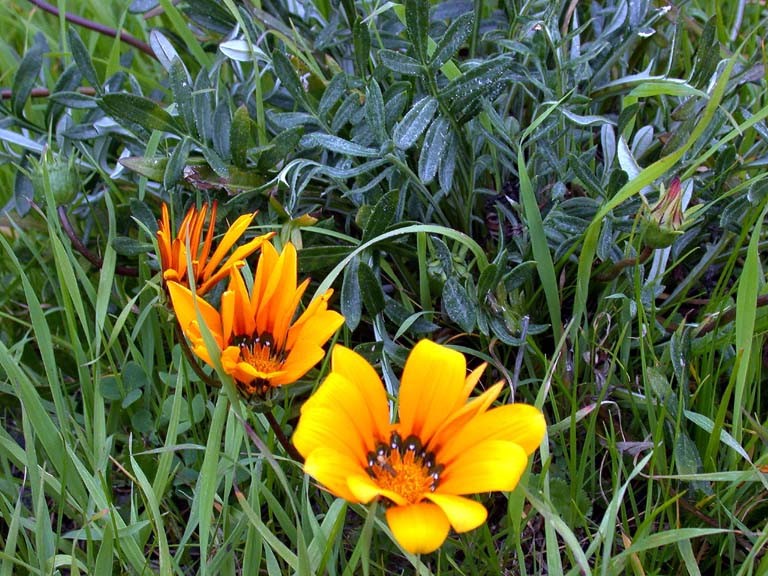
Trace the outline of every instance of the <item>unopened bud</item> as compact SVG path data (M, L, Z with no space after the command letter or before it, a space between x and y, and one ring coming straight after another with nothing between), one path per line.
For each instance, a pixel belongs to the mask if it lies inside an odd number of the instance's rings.
M654 205L646 208L647 212L644 216L644 240L646 245L652 248L664 248L670 246L681 232L684 220L682 205L682 189L679 177L674 177L670 183L669 188L665 190L662 184L659 199Z

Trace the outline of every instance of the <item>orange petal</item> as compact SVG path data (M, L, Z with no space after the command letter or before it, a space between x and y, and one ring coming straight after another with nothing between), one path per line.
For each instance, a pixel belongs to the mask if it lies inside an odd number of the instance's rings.
M197 313L195 309L195 303L196 303L202 317L208 328L212 333L219 347L223 349L223 342L221 318L218 311L201 298L197 297L187 288L175 282L168 283L168 288L175 314L183 332L187 334L190 326L192 322L197 322Z
M471 420L458 431L454 431L451 439L446 439L444 445L439 448L437 455L441 462L448 464L467 450L472 447L489 440L503 440L513 442L521 446L528 456L540 445L546 431L546 423L540 410L527 404L508 404L490 410L477 416ZM441 438L448 436L441 434Z
M199 260L199 249L200 239L205 221L205 216L207 212L208 204L203 204L200 211L195 211L192 219L190 228L189 245L196 260ZM213 227L211 224L211 230Z
M498 440L490 440L474 446L467 450L453 462L447 465L441 476L437 491L444 494L469 494L496 491L510 491L514 489L527 466L528 458L523 448L513 442Z
M392 506L386 510L386 519L396 541L408 552L414 554L426 554L434 551L442 545L448 535L450 524L447 516L437 505L429 502L422 502L417 504L402 506Z
M206 278L213 274L216 268L230 249L244 233L255 216L256 212L240 216L230 227L222 238L213 254L203 270L202 277Z
M274 335L278 318L290 316L288 323L292 318L295 309L289 310L297 285L297 256L295 248L291 243L287 243L280 254L274 270L268 281L265 291L262 295L259 305L258 322L260 332L266 331Z
M333 494L351 502L360 502L348 488L347 479L361 474L361 468L354 460L347 455L326 447L320 447L306 456L304 467L305 473L313 477Z
M316 364L325 357L325 349L310 341L300 341L289 353L281 369L282 373L280 377L275 378L271 383L276 386L284 385L293 383L302 377Z
M460 496L449 494L436 493L428 493L425 497L439 506L448 518L451 525L456 532L460 533L475 529L483 523L487 517L487 509L481 504L473 500Z
M207 232L205 240L201 250L198 252L198 261L200 262L199 266L204 266L208 259L212 245L215 233L215 229L217 208L217 202L214 201L211 208L211 213ZM198 227L201 232L204 222L205 210L203 213L198 224ZM191 244L197 252L199 240L196 240L195 244Z
M461 353L427 340L422 340L413 349L406 362L400 386L399 404L400 427L404 432L416 434L426 445L434 433L466 399L464 395L466 368L465 358Z
M233 329L234 334L240 336L254 336L256 330L255 313L251 305L250 296L240 271L236 269L231 269L228 290L234 293L234 306Z
M274 246L270 243L264 243L262 248L256 270L251 295L251 306L254 311L254 317L256 324L256 329L260 333L266 331L267 314L261 311L270 278L279 271L276 268L279 256Z
M310 319L318 314L327 310L327 303L333 293L333 289L329 289L326 293L319 297L313 299L304 311L295 322L293 322L288 331L286 342L286 347L291 348L305 325Z
M221 295L221 301L220 305L222 324L222 332L223 342L230 343L232 334L234 318L236 313L235 304L235 292L228 290Z
M283 310L278 312L274 317L274 323L272 327L275 346L279 349L289 349L294 345L288 346L287 343L289 330L296 311L301 301L301 299L309 283L309 279L306 279L298 288L293 291L291 300L285 299L280 303L275 303L276 306L282 306Z

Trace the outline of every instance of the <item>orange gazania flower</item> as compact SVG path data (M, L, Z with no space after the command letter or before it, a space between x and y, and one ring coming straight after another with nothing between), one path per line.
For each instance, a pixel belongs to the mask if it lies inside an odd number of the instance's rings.
M332 351L332 370L313 396L303 406L293 442L305 459L304 469L335 495L355 503L367 503L378 498L384 501L387 522L395 538L404 549L412 553L430 553L445 541L451 527L457 532L469 531L482 524L488 515L484 505L463 495L492 491L508 491L514 489L526 467L529 455L540 445L545 433L545 418L536 407L523 404L511 404L488 409L502 390L502 383L496 384L477 397L468 400L485 367L481 366L467 376L464 355L424 339L416 345L407 360L401 380L398 405L399 421L391 424L386 393L379 377L366 360L353 351L338 345Z
M213 365L209 350L204 343L195 308L196 304L219 349L222 369L234 378L241 393L246 397L267 392L270 388L294 382L308 372L325 354L322 347L345 320L339 313L327 309L327 303L333 292L332 288L312 301L300 316L294 321L296 310L309 283L309 278L297 286L297 255L293 244L287 244L279 256L272 244L266 241L263 245L250 293L239 270L231 267L229 287L221 296L220 310L216 309L201 298L196 298L189 289L177 283L168 283L169 293L178 322L191 344L192 351L209 365Z
M217 205L215 201L212 205L207 232L203 240L203 233L208 205L204 203L199 212L194 206L189 209L182 222L175 237L172 235L167 205L163 202L162 215L157 233L163 278L165 283L176 282L188 285L187 256L187 241L192 252L191 259L193 268L192 275L195 281L196 291L200 296L228 275L231 268L242 266L245 258L257 250L267 240L275 234L269 233L255 238L234 250L229 257L225 258L232 247L244 233L257 213L242 215L231 225L212 254Z

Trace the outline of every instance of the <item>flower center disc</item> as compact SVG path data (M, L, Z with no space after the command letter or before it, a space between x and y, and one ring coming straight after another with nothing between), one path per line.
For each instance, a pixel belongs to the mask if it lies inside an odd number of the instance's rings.
M271 347L257 343L250 345L245 345L241 347L241 356L243 360L252 366L258 371L266 375L275 372L279 371L282 365L282 361L273 355L273 351Z
M443 467L434 461L434 454L423 449L420 439L415 436L410 436L403 442L398 433L394 432L391 437L389 444L378 443L376 452L368 453L368 473L381 488L397 493L408 502L412 504L420 502L426 492L434 492L439 482L439 477Z

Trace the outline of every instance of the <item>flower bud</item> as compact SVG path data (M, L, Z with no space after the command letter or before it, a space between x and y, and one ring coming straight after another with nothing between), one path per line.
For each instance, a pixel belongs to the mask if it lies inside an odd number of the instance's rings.
M653 206L646 206L643 219L644 237L645 244L652 248L665 248L671 245L678 235L682 234L683 219L682 198L682 189L679 177L674 177L666 190L662 183L659 199Z

